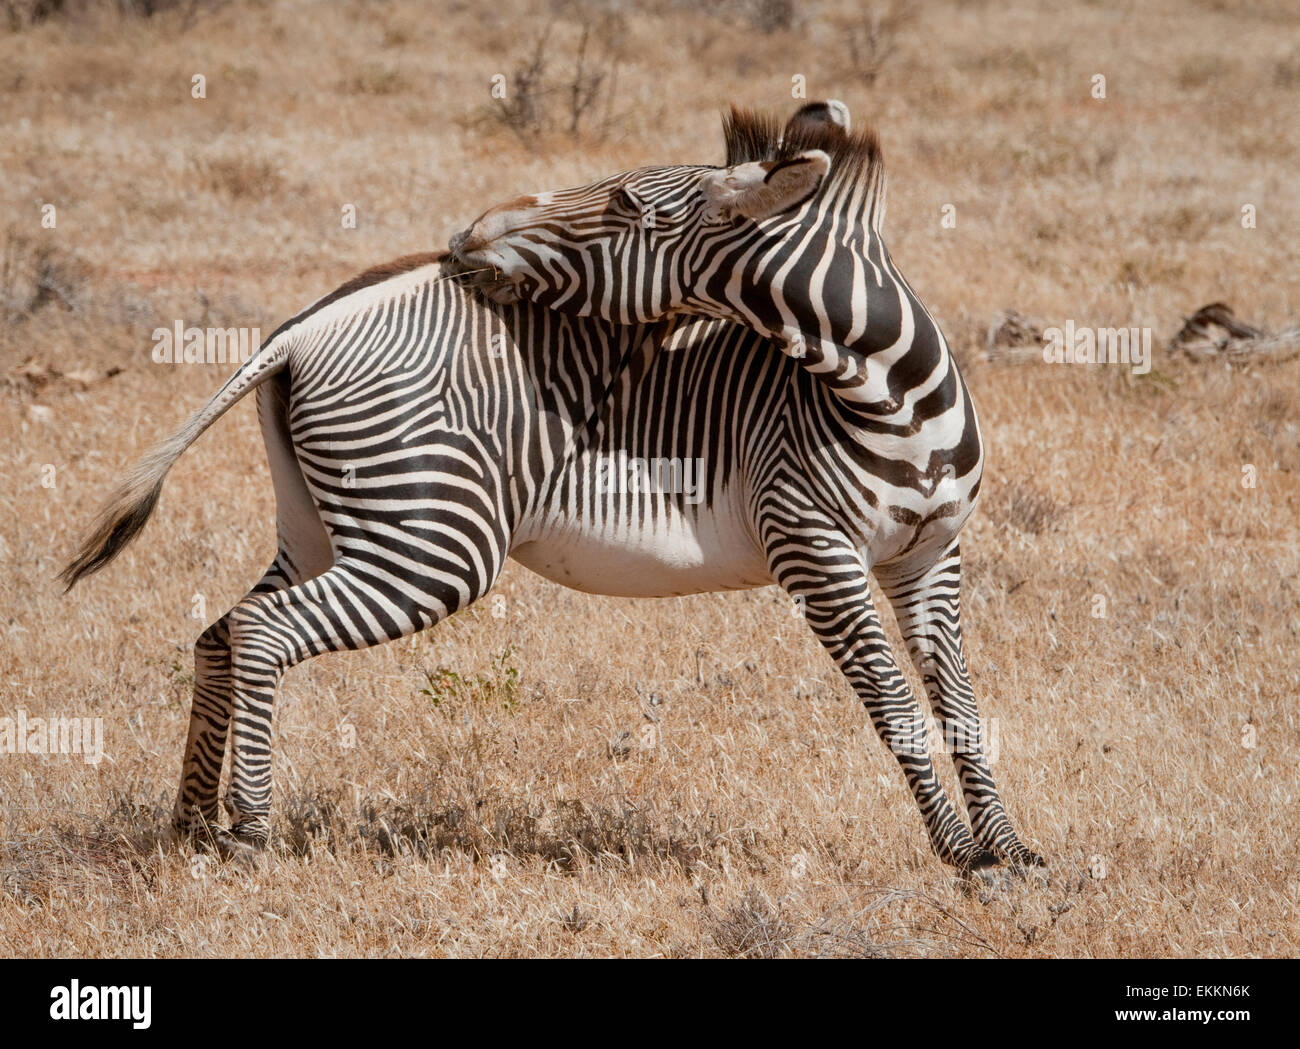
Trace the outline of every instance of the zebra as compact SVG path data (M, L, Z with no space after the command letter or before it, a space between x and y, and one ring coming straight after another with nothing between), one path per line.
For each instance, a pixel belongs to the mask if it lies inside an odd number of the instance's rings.
M762 336L742 326L691 316L628 326L568 317L529 303L495 304L472 285L475 276L443 252L407 256L365 271L281 325L181 428L146 455L112 495L61 577L67 588L107 565L141 532L157 505L167 472L183 453L233 405L254 391L276 499L277 553L249 593L202 632L195 645L195 673L189 725L172 822L178 836L229 855L251 857L270 837L273 708L277 684L289 668L323 652L363 648L412 634L464 609L489 591L509 557L553 581L595 594L661 596L765 586L772 580L748 522L744 472L761 460L771 431L764 419L744 412L743 391L777 381L783 361ZM642 461L701 462L703 500L678 492L606 484L610 464L630 456ZM218 797L228 741L231 778L224 798ZM805 107L791 119L805 124L819 117ZM230 827L219 826L223 801Z
M727 166L649 166L574 189L539 193L490 209L449 244L463 266L489 270L484 289L501 303L524 299L563 313L633 324L693 314L738 323L770 338L782 351L762 382L735 388L733 411L763 417L761 449L731 482L744 484L747 521L775 580L803 605L809 624L862 699L877 732L901 765L937 855L965 869L990 866L999 859L1021 868L1046 865L1014 831L992 777L960 632L960 529L973 510L982 478L983 448L974 407L943 334L890 258L880 232L886 203L884 172L877 135L825 120L781 126L772 117L734 107L724 119ZM968 830L938 780L926 743L923 714L892 654L868 587L872 573L886 594L935 716L951 747L970 825Z

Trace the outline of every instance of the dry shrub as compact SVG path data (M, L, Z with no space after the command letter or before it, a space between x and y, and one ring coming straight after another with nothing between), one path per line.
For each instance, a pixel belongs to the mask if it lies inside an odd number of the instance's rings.
M409 79L398 68L379 65L367 65L342 81L339 86L341 92L354 95L387 96L399 95L409 90L411 86Z
M256 198L267 198L279 192L285 181L277 166L268 159L235 155L227 155L196 161L203 185L210 190L226 194L235 199Z
M0 10L12 31L19 31L52 19L63 18L84 18L90 15L114 14L124 19L149 19L161 13L180 12L182 30L190 28L201 14L219 9L227 4L230 0L115 0L107 5L91 0L0 0Z
M985 343L986 353L989 359L1010 359L1041 358L1044 325L1042 321L1025 316L1013 309L1003 311L991 321L986 332Z
M877 958L949 956L955 953L971 953L985 956L998 953L987 940L963 921L946 905L932 895L893 887L871 887L847 899L801 933L794 946L799 955L827 958ZM973 892L976 886L967 884L962 891Z
M68 6L66 0L0 0L0 9L11 31L18 31L45 21L63 13Z
M614 112L618 66L618 40L622 32L620 19L611 14L593 26L584 22L573 49L573 59L557 59L553 51L554 25L548 25L540 34L530 54L518 60L504 85L505 98L495 97L487 112L492 121L531 143L550 132L564 132L576 140L586 130L598 139L617 122Z
M915 18L915 9L906 3L892 0L888 3L876 3L861 11L856 18L841 25L845 59L838 75L871 87L875 84L886 66L896 56L896 38L901 29Z
M1300 55L1293 55L1275 62L1273 73L1273 82L1275 86L1289 90L1295 89L1300 83Z
M1182 263L1167 261L1165 254L1155 251L1147 253L1134 254L1124 259L1114 277L1115 282L1121 286L1139 290L1163 284L1172 284L1177 282L1184 276L1185 268Z
M27 235L12 226L6 231L0 251L0 317L7 326L27 319L47 305L56 305L65 310L74 310L84 302L84 293L89 276L89 268L76 256L53 242L54 231L44 231L45 235Z
M727 906L722 915L710 914L710 936L723 955L730 958L776 958L788 953L796 930L784 917L779 904L773 905L758 889L750 888L740 900Z
M799 5L795 0L744 0L739 5L749 25L760 32L768 34L778 31L786 31L794 28L797 22Z
M1162 227L1179 240L1196 238L1208 231L1215 219L1204 207L1184 204L1170 209L1159 211L1153 215L1154 224Z
M1188 90L1195 90L1206 86L1229 75L1234 71L1235 65L1230 59L1225 60L1220 53L1206 53L1188 56L1180 63L1176 75L1176 82L1179 87Z

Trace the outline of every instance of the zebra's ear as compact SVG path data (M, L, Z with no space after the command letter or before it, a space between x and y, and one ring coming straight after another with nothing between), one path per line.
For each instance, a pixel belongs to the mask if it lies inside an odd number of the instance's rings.
M851 130L851 119L849 109L845 103L836 99L809 102L800 107L790 119L782 135L782 141L789 140L794 136L815 134L831 128L837 128L846 133Z
M712 211L725 215L739 215L758 221L780 213L802 202L816 192L831 167L828 155L820 150L808 150L794 157L779 161L748 162L713 173L705 183L704 191Z

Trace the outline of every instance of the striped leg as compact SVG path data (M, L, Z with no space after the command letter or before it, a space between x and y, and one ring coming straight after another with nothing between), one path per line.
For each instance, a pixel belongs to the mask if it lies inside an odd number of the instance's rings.
M195 646L195 682L188 739L173 817L173 828L183 837L198 836L201 842L228 844L218 825L218 794L233 703L231 663L231 609L202 633ZM298 462L288 424L289 379L286 374L257 389L258 415L276 496L278 555L241 604L262 595L277 592L326 571L333 562L332 546Z
M955 541L934 564L922 569L899 566L878 566L875 572L892 605L912 659L922 677L932 709L952 747L953 758L976 842L1005 860L1025 866L1044 866L1042 858L1022 844L1004 810L984 749L985 735L968 673L960 627L960 552Z
M453 586L438 586L440 593L455 592L440 599L419 595L411 581L398 579L372 566L341 561L314 579L275 593L253 597L241 603L230 614L231 661L233 681L232 775L226 805L231 817L231 830L241 842L260 848L268 840L271 785L271 735L274 694L280 678L289 667L324 652L364 648L409 635L468 605L489 589L499 571L499 565L482 578L459 578Z
M213 839L218 823L218 792L232 707L230 640L230 611L204 630L195 644L195 670L190 722L180 784L173 812L173 827L179 836ZM289 587L290 581L282 551L250 594L271 592Z
M802 606L810 627L837 663L866 708L877 734L898 760L924 820L934 851L940 858L964 870L992 865L997 858L977 845L940 784L928 751L925 720L906 680L895 661L871 598L866 571L850 541L828 529L813 538L816 548L810 545L807 536L786 544L768 542L769 559L778 582Z

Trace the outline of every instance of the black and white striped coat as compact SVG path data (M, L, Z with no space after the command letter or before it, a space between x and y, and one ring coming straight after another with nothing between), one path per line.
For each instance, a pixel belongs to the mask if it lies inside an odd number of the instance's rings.
M70 583L106 564L145 525L171 463L229 407L254 388L276 494L279 553L259 583L199 638L190 732L174 818L180 831L210 835L226 848L261 844L269 834L272 713L277 682L288 668L320 652L367 647L430 626L489 592L508 556L561 583L594 593L651 596L762 586L776 580L806 604L810 623L866 699L874 721L900 756L941 856L964 867L989 862L1005 817L989 782L972 781L985 820L974 819L978 846L952 813L934 805L919 713L895 667L886 673L860 596L866 572L857 547L843 544L846 528L865 539L863 511L871 497L834 482L835 470L861 454L832 389L799 360L778 352L763 334L721 319L668 315L632 325L580 318L525 303L489 303L467 284L463 265L423 255L364 274L282 326L189 423L145 460L113 498L64 578ZM695 471L686 490L632 489L629 461L691 463ZM956 623L954 551L925 582L926 608ZM219 781L227 734L231 736L230 835L217 828ZM924 529L895 512L889 525L901 554ZM878 572L890 593L911 595L919 580Z
M725 127L728 165L642 168L574 189L535 194L492 208L450 243L460 264L493 274L485 289L499 302L527 299L561 313L637 324L689 314L733 321L771 338L785 356L775 400L770 387L736 392L739 399L771 412L777 424L766 436L747 512L773 578L806 604L809 623L855 686L882 738L899 759L938 854L964 867L989 865L998 857L1029 866L1042 861L1021 843L1003 809L987 759L960 636L958 532L974 508L982 477L983 449L973 404L941 331L892 262L881 235L885 181L876 137L821 120L782 127L770 118L734 109ZM867 586L872 571L888 594L939 721L951 743L971 825L968 831L939 783L921 732L922 714L890 652Z

